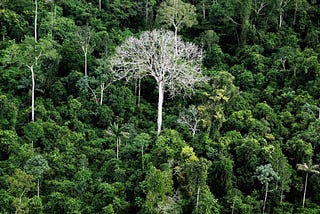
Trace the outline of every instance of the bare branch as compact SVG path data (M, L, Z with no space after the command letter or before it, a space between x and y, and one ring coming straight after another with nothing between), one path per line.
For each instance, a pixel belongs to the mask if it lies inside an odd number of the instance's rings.
M153 30L141 34L139 38L129 37L122 45L116 49L115 55L110 60L111 70L114 74L112 75L117 79L126 79L127 81L133 78L136 79L141 79L146 76L150 76L155 79L158 85L159 98L158 107L158 119L161 118L158 122L158 126L161 126L163 95L167 91L171 97L173 97L178 94L182 94L186 95L193 92L195 85L206 80L203 76L201 70L203 55L202 50L193 44L187 42L183 42L180 37L176 37L173 32L164 30Z
M193 138L194 136L198 130L198 127L200 120L198 109L193 105L191 105L185 112L181 112L179 118L177 122L183 125L186 125L192 133Z

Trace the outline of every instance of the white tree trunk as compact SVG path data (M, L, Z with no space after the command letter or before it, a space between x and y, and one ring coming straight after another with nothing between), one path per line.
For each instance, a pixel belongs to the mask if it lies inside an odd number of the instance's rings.
M116 143L117 145L116 151L117 149L116 153L116 157L118 160L119 156L119 151L120 143L120 139L117 137Z
M306 175L304 188L303 199L302 206L304 209L305 204L305 200L307 187L308 177L308 172Z
M263 214L264 214L265 210L266 203L268 191L268 183L266 183L265 197L264 199L263 208Z
M196 207L198 207L200 194L200 185L197 190L197 194L196 203Z
M207 19L206 18L206 11L205 4L203 1L202 6L203 20Z
M37 24L38 10L38 5L37 0L35 0L35 11L34 26L34 37L36 43L37 41Z
M101 5L101 0L99 0L99 9L100 11L102 6Z
M283 15L281 13L279 16L279 28L283 27L282 26L283 19Z
M34 122L35 118L34 108L35 104L35 79L34 70L33 66L31 66L29 67L31 72L32 78L32 89L31 94L32 92L31 99L31 121Z
M84 56L85 60L84 58L85 63L84 61L85 65L84 64L85 69L84 67L85 72L85 76L87 76L87 51L84 52Z
M161 79L158 83L158 113L157 126L158 126L157 130L157 134L159 135L161 131L162 121L162 111L164 96L164 84L162 80Z
M103 83L105 82L101 83L100 90L100 105L104 104L103 103L103 100L105 87L105 83Z

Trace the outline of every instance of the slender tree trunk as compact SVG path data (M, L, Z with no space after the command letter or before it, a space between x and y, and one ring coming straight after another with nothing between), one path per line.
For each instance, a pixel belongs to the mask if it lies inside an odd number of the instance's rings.
M306 191L307 189L308 175L310 173L306 173L305 183L304 188L303 199L302 206L304 209L305 203Z
M279 176L279 157L276 162L276 172ZM277 190L278 189L279 181L279 177L277 177L276 180L276 184L275 189Z
M84 52L84 56L85 60L84 58L85 63L84 61L85 65L84 64L85 69L84 67L85 72L85 76L87 76L87 51Z
M24 189L19 198L20 205L21 203L22 205L22 198L25 192L25 189Z
M234 197L232 205L232 210L231 214L234 214L235 202L235 197Z
M35 10L34 25L34 37L36 43L37 41L37 25L38 11L38 4L37 0L35 0Z
M141 79L139 76L138 79L135 79L135 84L134 89L136 98L136 102L137 106L140 106L141 94Z
M283 182L281 182L281 186L280 189L281 187L280 196L280 203L282 203L284 198L284 193L282 192L284 192L283 188L284 190L284 186ZM285 171L283 167L282 168L282 175L284 175Z
M15 214L20 214L21 212L22 201L22 197L25 191L25 188L19 198L19 204L20 205L16 206Z
M144 168L144 163L143 159L144 151L144 145L142 145L141 152L142 168L143 170Z
M101 87L100 94L100 105L104 104L103 103L103 99L105 87L105 83L103 83L105 82L101 83L100 89Z
M94 97L95 102L96 102L98 105L99 101L96 94L92 88L90 86L88 82L86 84L89 89L93 95ZM101 104L101 99L100 102Z
M196 207L198 207L200 194L200 185L197 190L197 194L196 203Z
M32 87L31 94L32 92L31 99L32 99L31 102L31 121L34 122L35 118L34 108L35 104L35 78L34 69L33 65L29 67L31 72L32 78Z
M266 183L265 197L264 199L263 208L263 214L264 214L265 210L266 203L267 199L268 189L268 183Z
M192 129L192 139L194 139L196 131L196 129Z
M207 19L206 18L206 11L205 4L203 1L202 6L203 20Z
M279 16L279 28L283 27L282 26L283 19L283 15L281 13Z
M101 0L99 0L99 10L103 9L102 8Z
M120 144L120 140L118 137L116 141L117 146L116 151L117 149L116 154L116 158L119 159L119 150Z
M34 66L32 65L30 66L26 66L30 69L31 73L32 80L31 97L31 121L34 122L35 120L35 109L34 111L35 107L35 81ZM31 144L33 150L34 147L34 142L32 139Z
M164 87L163 83L164 84L162 80L161 79L158 83L158 112L157 127L158 125L157 130L157 134L159 135L161 131L162 121L162 111L164 96Z

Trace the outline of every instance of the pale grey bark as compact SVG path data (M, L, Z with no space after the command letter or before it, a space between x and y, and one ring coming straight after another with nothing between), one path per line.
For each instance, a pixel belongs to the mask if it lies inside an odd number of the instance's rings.
M38 60L39 60L42 54L41 52L39 55L35 57L35 61L31 64L30 65L26 65L29 69L31 73L32 81L31 99L31 121L34 122L35 120L35 112L34 114L35 110L35 79L34 66L38 64Z
M186 125L192 133L192 134L193 139L195 135L198 130L198 127L200 120L198 109L193 105L192 105L185 111L180 113L179 118L177 122L183 125Z
M37 0L35 0L35 10L34 25L34 39L36 43L37 41L37 26L38 12L38 4Z
M141 79L146 76L149 76L155 79L158 87L158 115L157 124L158 126L157 133L160 134L162 123L162 110L164 99L164 95L167 91L171 97L181 93L188 94L194 90L195 84L207 80L202 76L201 69L202 61L203 57L201 49L191 43L183 42L179 36L175 38L175 34L173 32L164 30L155 30L144 32L139 38L129 37L121 46L117 48L115 54L110 60L111 69L114 74L114 78L118 80L123 79L129 80L132 78L137 79Z
M117 146L116 151L116 158L119 159L119 155L120 141L120 137L117 137L116 142L116 148Z
M103 100L105 87L105 83L103 81L100 86L100 105L104 104L103 103Z
M304 209L305 203L306 194L308 179L308 175L310 174L306 173L305 182L304 188L303 199L302 206Z
M87 72L88 74L87 69L87 51L88 53L87 49L83 49L84 55L84 64L85 62L84 70L85 76L87 76Z
M260 15L262 10L268 5L267 3L263 2L262 2L255 0L254 3L254 12L258 15Z
M196 203L196 207L198 207L200 195L200 185L197 190L197 194Z
M305 200L307 188L308 180L309 173L311 173L319 175L320 174L319 167L320 169L320 165L316 164L318 165L310 165L310 167L305 163L301 164L297 164L297 169L301 171L304 171L306 174L304 186L303 198L302 202L302 206L304 209L305 204Z
M262 213L264 214L266 205L268 191L268 187L269 183L266 183L266 187L264 200L263 207L263 212Z
M88 26L84 26L86 27L79 28L77 32L78 40L78 42L83 52L84 56L84 75L87 76L88 74L88 68L87 61L88 55L92 50L91 44L90 44L92 39L93 33L92 29Z
M31 108L32 112L31 117L31 121L34 122L35 118L34 108L35 104L35 77L33 65L29 67L31 68L30 69L32 78L32 90L31 94L32 92L31 98L32 96L31 100L32 100Z
M279 3L279 12L280 10L279 15L279 23L278 25L280 29L283 25L283 13L284 9L288 4L290 1L291 0L280 0Z
M204 2L202 2L202 10L203 16L203 20L206 20L206 7Z
M164 96L164 86L162 81L161 81L159 82L158 83L158 112L157 127L158 125L157 134L159 135L161 131L162 121L162 111Z

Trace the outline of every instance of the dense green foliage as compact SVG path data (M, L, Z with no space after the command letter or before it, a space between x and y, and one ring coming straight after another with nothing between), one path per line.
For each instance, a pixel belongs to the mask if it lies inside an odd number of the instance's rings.
M320 180L318 171L320 160L320 3L315 0L226 0L222 1L196 0L158 0L0 0L0 197L0 213L209 213L320 213ZM207 83L197 86L192 97L184 97L182 93L171 100L166 94L163 107L163 131L157 136L157 87L153 78L113 81L110 75L108 60L113 56L115 49L131 36L139 36L142 32L162 27L174 31L186 41L190 41L204 49L203 73L208 77ZM34 91L34 121L32 121L32 99Z

